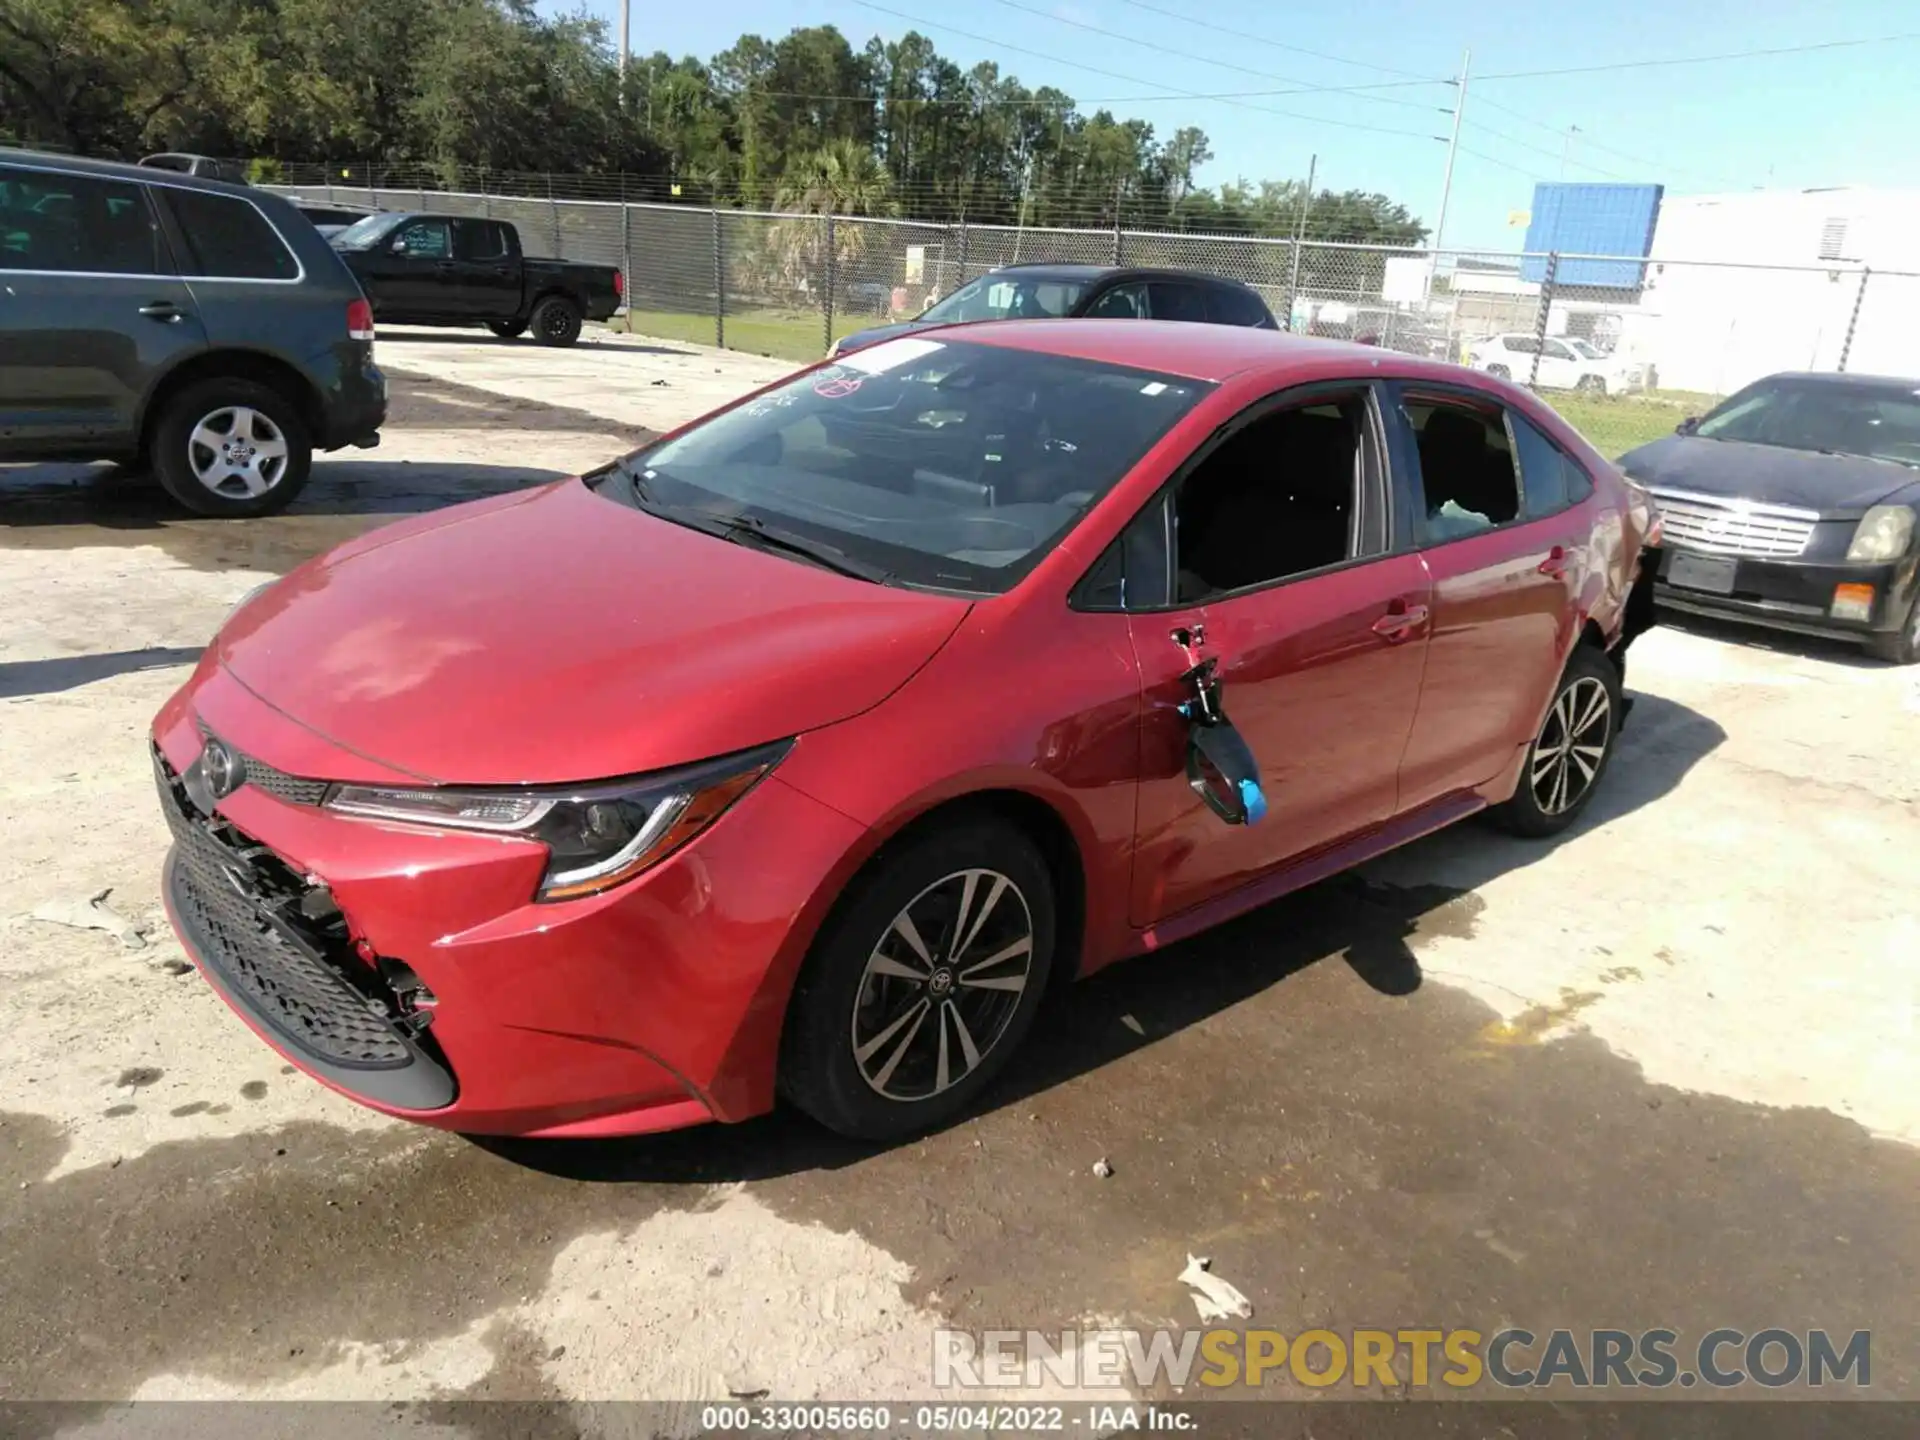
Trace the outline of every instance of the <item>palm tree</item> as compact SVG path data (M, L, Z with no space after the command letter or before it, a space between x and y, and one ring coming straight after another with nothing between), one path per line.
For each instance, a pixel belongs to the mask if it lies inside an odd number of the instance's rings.
M775 207L787 215L768 229L768 254L781 284L789 290L810 290L825 281L827 221L825 215L855 221L832 225L834 267L841 286L860 276L879 227L857 222L863 219L887 218L898 214L891 176L866 144L843 138L789 161L776 190Z

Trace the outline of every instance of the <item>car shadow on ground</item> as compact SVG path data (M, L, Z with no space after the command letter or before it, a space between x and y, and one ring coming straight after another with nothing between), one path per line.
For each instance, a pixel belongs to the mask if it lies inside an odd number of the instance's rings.
M1478 819L1458 825L1397 852L1396 868L1442 873L1445 882L1383 883L1362 869L1330 878L1177 945L1115 965L1055 995L1010 1071L990 1090L976 1111L1006 1108L1190 1028L1326 960L1341 959L1380 996L1399 1000L1419 990L1423 976L1411 942L1440 935L1472 936L1481 885L1664 797L1726 737L1719 724L1684 706L1658 696L1640 695L1595 799L1574 826L1551 840L1517 839ZM565 1178L586 1181L708 1184L766 1179L806 1169L831 1169L860 1161L888 1147L842 1140L785 1106L770 1115L737 1126L708 1126L663 1135L588 1141L535 1141L469 1136L475 1144L517 1164Z
M383 340L395 345L419 344L518 347L548 350L567 347L547 347L525 335L502 337L484 329L448 328L444 329L384 328L379 332ZM591 344L612 341L619 350L636 354L688 357L697 354L691 350L653 342L628 341L625 332L587 328L582 331L582 342Z
M148 476L113 467L63 464L0 467L0 524L7 528L9 549L64 549L93 546L155 545L192 568L213 571L248 568L282 574L322 551L390 519L525 489L565 477L566 472L543 468L465 462L415 462L361 458L359 451L317 459L310 482L284 513L251 519L221 519L191 515Z
M0 662L0 701L64 691L124 674L197 662L201 652L200 647L158 647L15 662Z

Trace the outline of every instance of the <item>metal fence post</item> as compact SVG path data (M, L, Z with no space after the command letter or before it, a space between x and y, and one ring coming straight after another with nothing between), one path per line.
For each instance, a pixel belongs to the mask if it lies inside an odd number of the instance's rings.
M725 272L723 231L720 210L716 205L711 211L712 223L712 255L715 297L714 317L715 321L716 347L725 349Z
M823 350L831 350L833 343L834 294L836 283L836 234L834 214L830 210L825 217L825 281L823 289Z
M477 183L479 188L481 201L481 210L483 218L491 218L490 194L486 179L486 168L482 165L478 171Z
M1116 204L1116 210L1113 235L1112 252L1112 264L1117 267L1123 263L1123 234L1119 209Z
M1530 389L1537 388L1537 377L1548 326L1559 256L1557 250L1549 253L1541 287L1540 300L1537 309L1534 336L1534 352L1527 384Z
M332 175L334 167L331 161L326 161L325 166L325 173L326 197L329 203L334 201Z
M951 288L957 288L966 282L967 276L969 232L964 218L959 221L958 230L957 260L958 272Z
M626 175L623 169L620 176L622 247L622 291L623 297L632 285L631 215L626 192ZM632 330L632 309L630 299L627 304L628 312L628 332Z
M552 228L554 258L565 259L561 238L560 215L554 194L552 172L547 172L546 176Z
M1870 266L1862 266L1859 286L1851 312L1848 326L1838 361L1837 370L1842 373L1846 371L1853 341L1863 306L1864 298L1871 273Z

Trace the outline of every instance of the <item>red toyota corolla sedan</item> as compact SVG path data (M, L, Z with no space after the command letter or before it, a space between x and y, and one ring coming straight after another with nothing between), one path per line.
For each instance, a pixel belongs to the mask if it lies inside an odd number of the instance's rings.
M241 604L152 729L159 794L174 836L164 886L176 928L208 979L264 1040L325 1084L384 1112L468 1132L571 1137L635 1133L764 1113L780 1094L836 1131L876 1138L913 1132L959 1112L1014 1055L1048 987L1184 936L1484 808L1535 836L1568 825L1602 779L1622 720L1621 663L1651 517L1642 495L1539 401L1490 377L1373 349L1215 326L1074 320L935 331L883 343L775 384L592 475L404 520L316 558Z

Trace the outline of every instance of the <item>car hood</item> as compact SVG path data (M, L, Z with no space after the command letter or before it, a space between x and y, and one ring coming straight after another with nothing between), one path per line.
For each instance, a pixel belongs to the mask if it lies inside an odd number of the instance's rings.
M564 783L634 774L743 749L845 719L884 700L941 647L971 607L963 600L881 586L696 532L611 501L572 480L401 521L308 562L243 606L215 640L219 660L237 680L271 706L341 746L426 780L473 784Z
M1913 470L1886 462L1738 442L1675 435L1642 446L1621 457L1619 464L1633 480L1649 488L1682 490L1710 496L1810 509L1834 519L1857 519L1868 508L1916 481Z
M870 328L842 337L838 343L839 353L845 353L920 330L932 328L931 324L914 321L904 321Z

